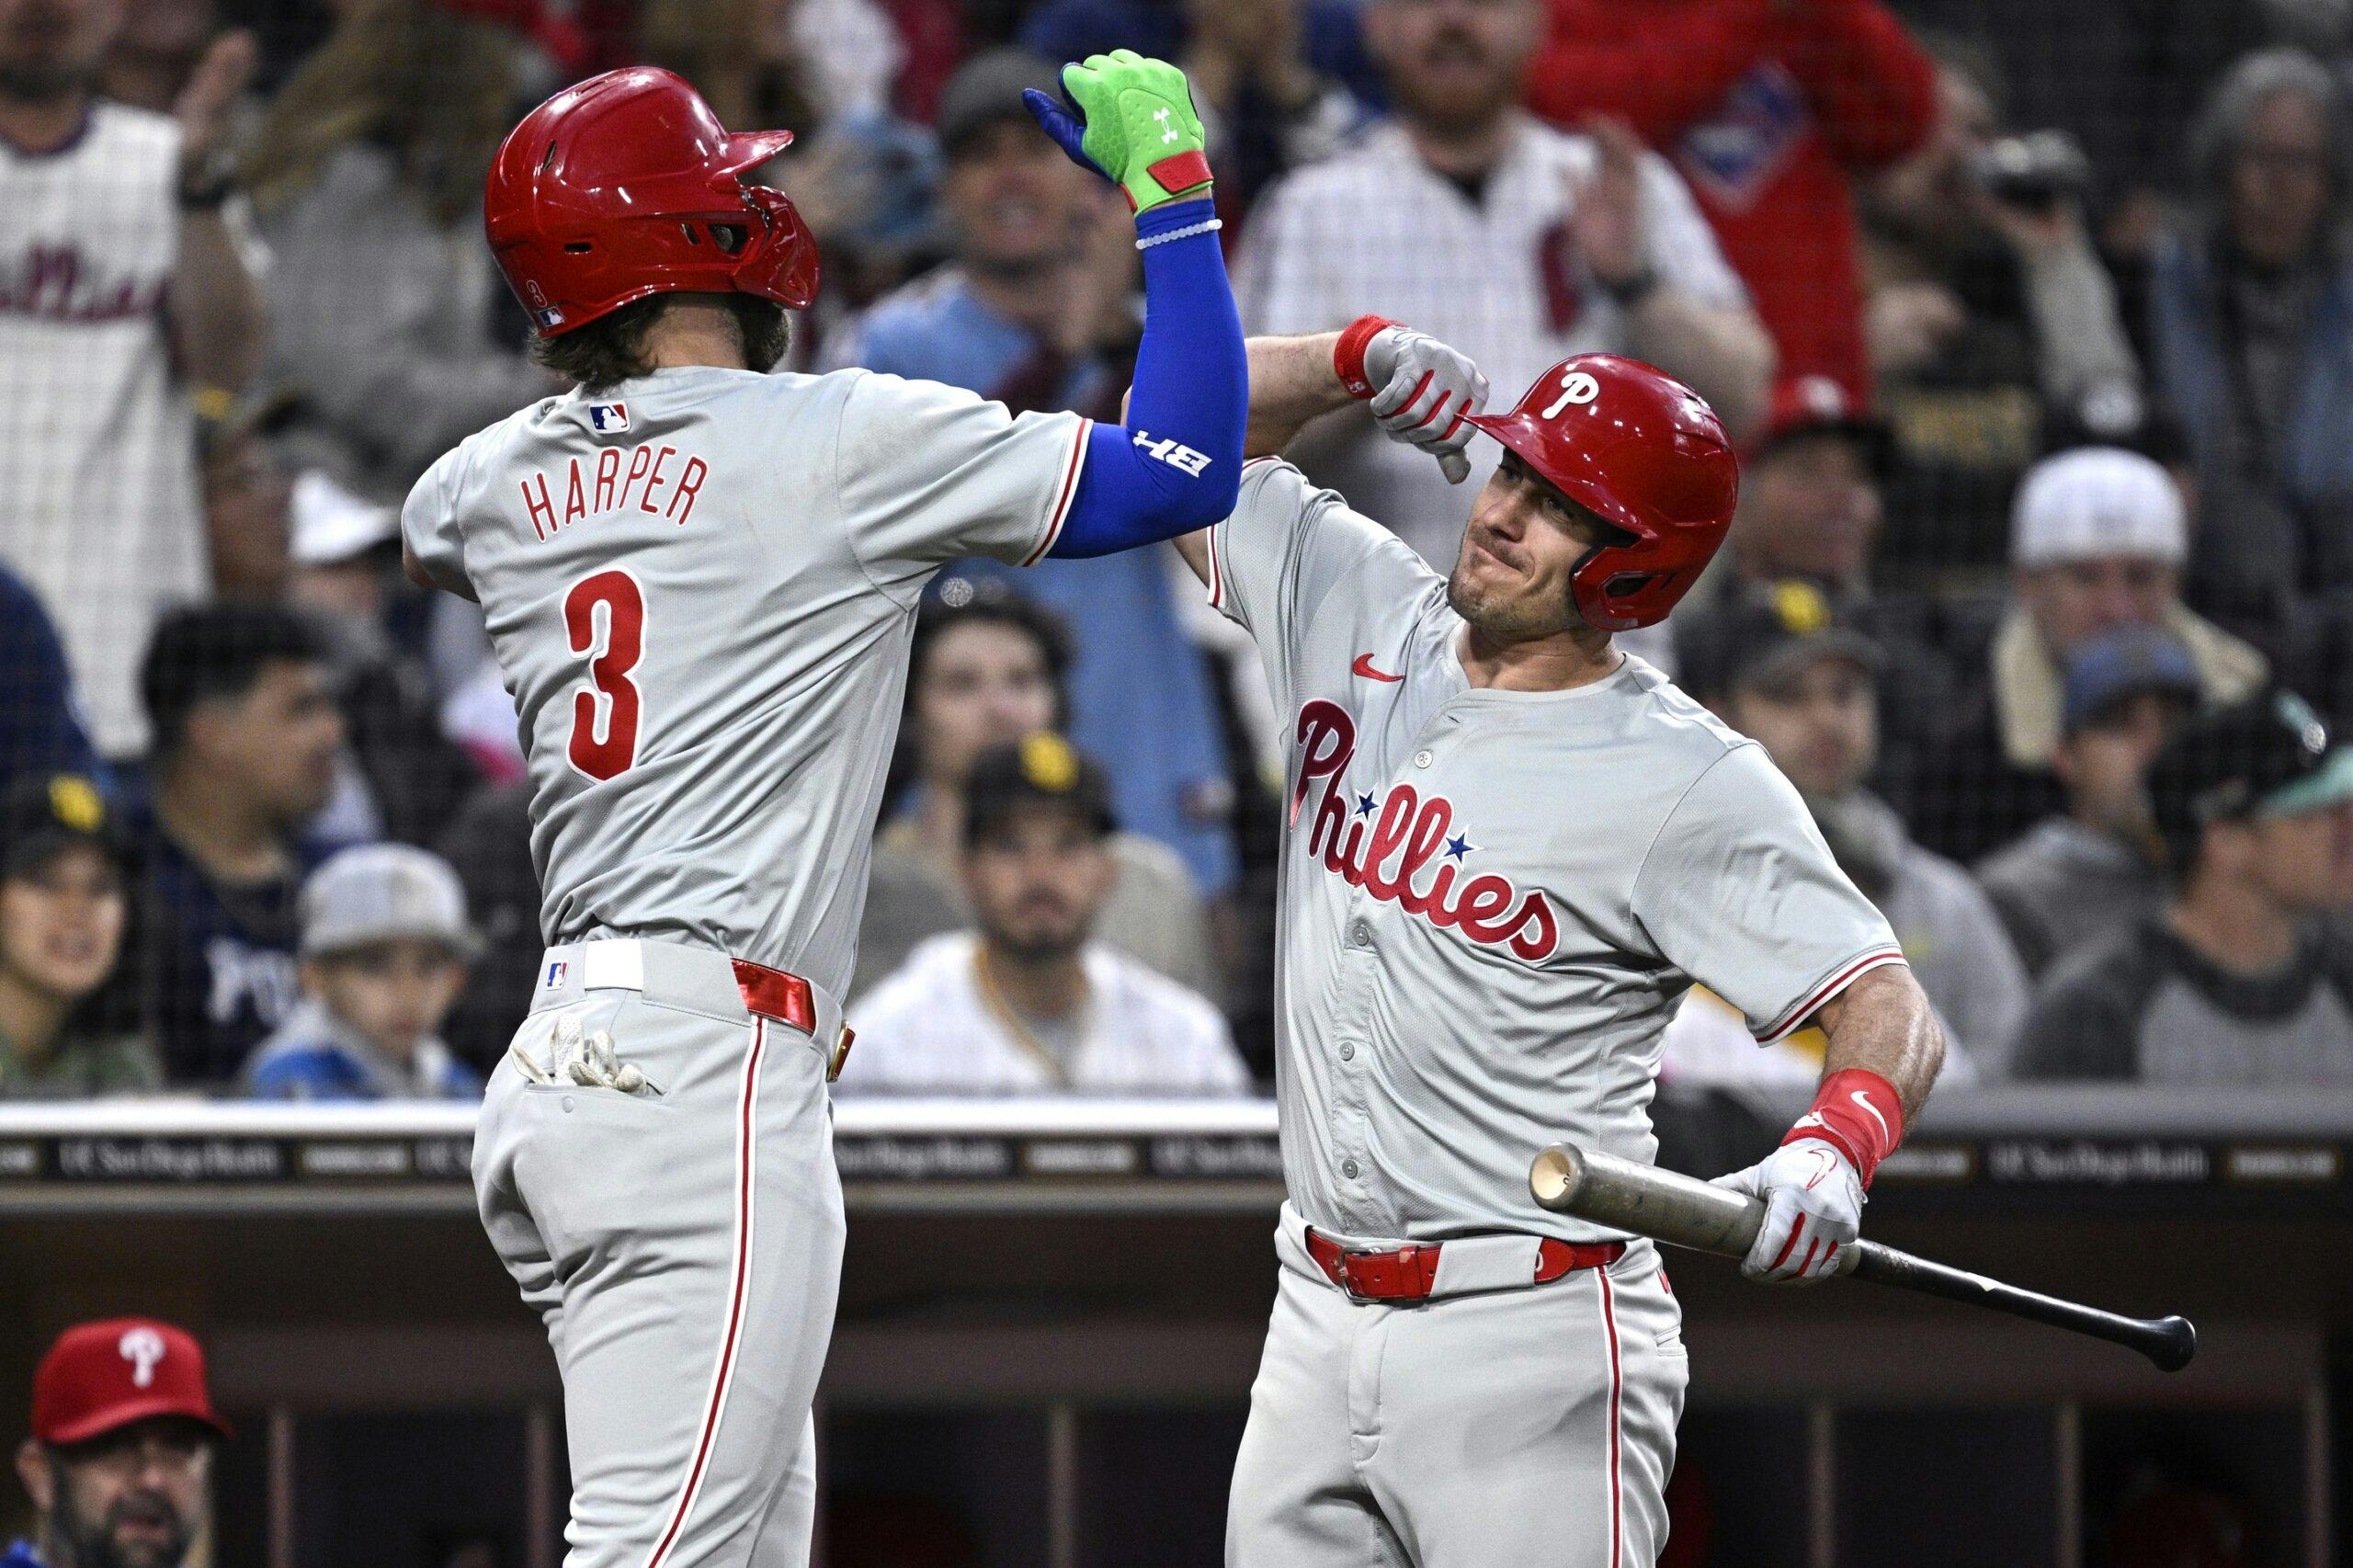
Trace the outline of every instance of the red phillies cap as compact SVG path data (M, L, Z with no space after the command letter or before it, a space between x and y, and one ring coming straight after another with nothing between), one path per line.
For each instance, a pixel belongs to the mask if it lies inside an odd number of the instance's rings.
M134 1421L158 1416L182 1416L202 1423L225 1437L231 1430L213 1410L208 1393L201 1348L185 1330L153 1319L123 1318L78 1324L63 1333L35 1370L31 1430L39 1441L61 1446L85 1442Z
M1893 457L1893 433L1888 426L1859 404L1841 383L1827 375L1809 374L1787 377L1774 386L1768 417L1749 446L1748 460L1759 460L1782 444L1809 435L1826 434L1841 436L1856 441L1873 469L1883 472Z

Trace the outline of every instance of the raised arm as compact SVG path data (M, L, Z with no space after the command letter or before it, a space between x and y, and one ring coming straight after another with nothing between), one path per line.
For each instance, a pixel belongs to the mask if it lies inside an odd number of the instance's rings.
M1460 483L1470 472L1462 449L1473 430L1467 418L1483 408L1489 392L1486 380L1468 358L1429 336L1376 316L1365 316L1343 331L1297 336L1251 338L1245 344L1248 386L1245 459L1278 455L1312 420L1357 402L1368 402L1376 423L1393 438L1419 447L1436 459L1450 482ZM1176 540L1179 552L1206 585L1209 575L1206 535L1195 531Z
M1232 510L1239 483L1247 382L1241 330L1219 244L1202 130L1183 75L1172 65L1120 50L1063 69L1065 105L1032 89L1023 96L1034 117L1074 161L1121 187L1131 206L1143 265L1146 312L1127 419L1121 426L1097 426L1087 437L1078 487L1051 554L1086 558L1157 542L1211 525Z

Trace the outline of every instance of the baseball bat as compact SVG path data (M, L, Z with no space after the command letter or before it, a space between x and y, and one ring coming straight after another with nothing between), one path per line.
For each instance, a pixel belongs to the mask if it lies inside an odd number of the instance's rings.
M1530 1168L1529 1186L1536 1201L1545 1209L1679 1246L1740 1258L1747 1253L1767 1213L1763 1201L1686 1176L1559 1142L1540 1153ZM2187 1365L2196 1351L2196 1330L2180 1315L2154 1319L2134 1318L2031 1291L1863 1239L1843 1249L1836 1272L1989 1309L2132 1348L2169 1373Z

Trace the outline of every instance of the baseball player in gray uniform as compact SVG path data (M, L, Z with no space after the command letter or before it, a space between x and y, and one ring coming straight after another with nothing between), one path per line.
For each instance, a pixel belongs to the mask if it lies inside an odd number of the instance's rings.
M1253 633L1290 736L1278 942L1278 1083L1288 1198L1279 1229L1279 1290L1233 1485L1226 1562L1239 1568L1651 1564L1667 1532L1664 1495L1688 1374L1678 1312L1653 1245L1541 1210L1528 1192L1531 1157L1558 1138L1649 1161L1656 1150L1646 1115L1665 1024L1695 980L1740 1006L1760 1042L1819 1019L1830 1040L1821 1097L1768 1160L1722 1181L1767 1200L1769 1218L1744 1270L1765 1280L1818 1279L1858 1233L1863 1189L1933 1082L1942 1040L1886 923L1837 869L1797 794L1764 755L1610 638L1663 618L1720 543L1733 506L1735 460L1706 403L1647 365L1596 355L1555 366L1503 417L1476 415L1484 387L1468 362L1421 335L1370 317L1336 336L1252 342L1251 449L1276 450L1305 419L1383 387L1376 415L1455 442L1483 429L1506 448L1501 471L1479 494L1450 578L1281 460L1252 461L1233 516L1184 545L1220 610Z
M485 199L490 244L537 327L540 358L581 382L467 439L418 482L402 519L412 574L480 601L527 750L546 937L534 1008L488 1085L473 1157L481 1217L527 1302L541 1312L563 1377L572 1480L571 1568L805 1564L814 1497L812 1400L832 1326L844 1228L825 1086L849 1047L841 1012L919 592L940 563L978 552L1016 563L1151 543L1205 527L1232 509L1243 449L1244 347L1219 254L1199 122L1174 68L1123 53L1064 70L1067 107L1038 95L1030 108L1072 157L1122 185L1134 209L1150 308L1129 426L1008 412L963 392L854 370L824 377L764 373L816 284L815 251L783 192L745 180L790 137L728 133L686 84L665 71L624 69L566 89L523 120L499 153Z

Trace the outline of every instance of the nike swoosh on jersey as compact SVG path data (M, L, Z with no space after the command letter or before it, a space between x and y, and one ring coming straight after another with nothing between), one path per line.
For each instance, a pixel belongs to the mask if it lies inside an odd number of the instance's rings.
M1384 682L1393 683L1402 681L1402 675L1383 673L1375 668L1371 663L1372 655L1369 653L1358 654L1352 666L1352 673L1359 676Z

